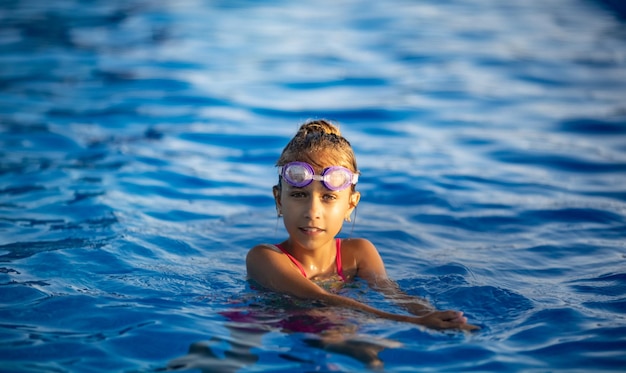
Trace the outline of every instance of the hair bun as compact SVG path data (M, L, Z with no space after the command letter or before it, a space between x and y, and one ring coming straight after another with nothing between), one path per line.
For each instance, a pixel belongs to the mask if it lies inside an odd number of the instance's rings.
M295 135L284 148L276 164L278 167L294 161L306 162L313 166L316 172L321 172L322 169L331 165L342 166L349 169L353 172L357 172L358 170L353 150L349 142L342 136L338 126L324 119L310 120L301 125Z
M338 127L330 122L322 119L318 120L312 120L302 124L299 130L297 135L305 136L305 138L308 134L319 133L334 135L341 138L341 133Z

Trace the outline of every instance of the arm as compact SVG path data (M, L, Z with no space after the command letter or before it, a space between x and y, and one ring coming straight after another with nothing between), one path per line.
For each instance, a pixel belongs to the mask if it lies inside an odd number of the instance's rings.
M386 298L390 299L411 313L417 315L423 315L437 310L425 299L409 295L403 292L396 283L388 278L383 261L374 245L370 241L363 239L355 239L353 240L345 240L351 243L352 252L356 254L355 257L357 269L357 276L364 279L370 287L384 294Z
M454 311L439 311L425 299L407 294L401 290L395 282L388 278L383 261L374 245L369 241L365 239L355 239L350 241L351 249L355 258L357 269L357 275L367 281L368 285L372 288L383 293L386 297L413 314L425 318L429 318L433 317L446 319L454 314L454 320L462 324L458 329L469 330L474 330L479 328L475 326L467 323L467 319L463 316L462 312ZM436 328L437 321L434 321L436 329Z
M319 300L330 306L346 307L375 315L384 318L396 321L409 322L436 329L456 329L471 330L476 328L466 323L461 313L453 311L435 312L420 317L394 314L382 311L347 297L329 293L308 279L303 277L284 254L275 251L263 245L259 245L250 250L246 258L247 269L249 277L266 288L279 292L286 293L299 298Z
M425 299L417 296L413 296L406 293L401 290L397 283L387 278L377 280L374 285L370 284L371 287L385 295L385 297L393 301L401 307L405 309L412 314L420 316L425 315L436 310L436 308Z

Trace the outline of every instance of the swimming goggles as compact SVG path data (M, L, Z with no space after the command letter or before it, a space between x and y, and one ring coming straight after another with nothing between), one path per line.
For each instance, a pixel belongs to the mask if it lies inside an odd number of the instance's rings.
M357 184L359 175L352 172L347 168L339 166L333 166L325 168L320 175L316 175L312 166L307 163L298 161L288 163L278 168L278 172L281 177L291 185L295 187L302 188L307 186L314 180L321 181L327 189L334 191L339 191L344 189L353 184Z

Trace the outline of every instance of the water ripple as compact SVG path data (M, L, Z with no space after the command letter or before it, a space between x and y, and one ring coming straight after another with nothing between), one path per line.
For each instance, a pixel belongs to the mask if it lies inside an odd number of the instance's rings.
M504 151L494 151L489 154L493 158L506 163L517 164L532 165L537 167L577 173L622 173L626 171L626 163L619 162L602 162L585 159L571 155L558 155L546 153L545 154L508 150Z
M180 369L282 371L362 371L379 355L387 371L539 371L570 370L619 371L624 365L625 336L626 142L624 21L597 4L608 1L495 2L487 0L360 2L219 2L93 1L88 7L76 0L52 2L4 1L0 16L0 181L0 366L9 371L156 371ZM301 121L323 117L339 122L359 158L361 200L355 225L344 225L341 236L364 236L376 244L391 276L411 295L426 297L440 308L460 309L483 329L473 334L440 333L333 309L319 319L301 314L302 308L249 287L244 270L246 249L260 242L279 242L287 235L275 213L271 189L277 179L274 163ZM346 343L325 343L318 332L299 333L294 324L319 324L350 326ZM358 282L341 291L391 312L404 311Z
M582 119L574 119L563 121L560 125L560 130L578 133L586 135L622 135L626 134L626 122L622 121L617 121L601 120L593 118L586 118Z
M65 250L75 248L98 248L103 246L105 242L94 241L89 239L71 238L60 239L62 240L52 241L18 242L2 245L0 245L0 252L5 252L0 257L0 262L9 262L30 257L43 252L49 252L59 250Z

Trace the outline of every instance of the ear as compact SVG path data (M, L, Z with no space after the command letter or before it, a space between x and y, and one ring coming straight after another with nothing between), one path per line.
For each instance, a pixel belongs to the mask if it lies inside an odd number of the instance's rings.
M360 200L360 192L356 191L353 191L350 197L350 206L353 210L357 206Z
M354 210L357 206L360 200L360 192L356 191L354 191L350 196L349 203L349 207L347 211L346 212L345 219L350 222L350 216Z
M277 210L279 210L281 207L281 190L279 186L278 185L274 185L276 186L273 186L272 190L276 205Z

